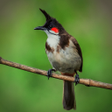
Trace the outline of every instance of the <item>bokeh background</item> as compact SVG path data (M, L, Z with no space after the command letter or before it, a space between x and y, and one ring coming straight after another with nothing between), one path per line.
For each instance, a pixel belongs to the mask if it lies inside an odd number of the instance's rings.
M39 7L45 10L52 16L58 20L70 34L74 36L78 41L82 49L83 57L84 61L83 72L79 74L81 78L88 78L99 81L110 83L112 83L112 0L50 0L0 0L0 56L5 59L22 64L40 69L47 70L51 68L51 66L45 53L45 44L47 37L45 33L41 31L34 31L33 29L37 26L43 25L45 22L45 18L43 14L39 11ZM49 80L44 76L31 73L3 65L0 65L0 112L66 112L62 106L63 81L51 78ZM93 87L88 87L79 84L75 87L75 91L77 106L76 112L112 112L112 91L110 90ZM70 110L72 112L75 110Z

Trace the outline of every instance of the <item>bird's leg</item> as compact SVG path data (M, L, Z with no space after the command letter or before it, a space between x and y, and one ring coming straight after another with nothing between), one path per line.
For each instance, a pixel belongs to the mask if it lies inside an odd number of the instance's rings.
M76 73L75 78L75 82L74 80L75 84L76 86L79 82L79 78L80 80L79 76L75 70Z
M49 69L47 73L48 81L50 76L51 78L52 74L52 71L56 72L55 71L57 70L53 69Z

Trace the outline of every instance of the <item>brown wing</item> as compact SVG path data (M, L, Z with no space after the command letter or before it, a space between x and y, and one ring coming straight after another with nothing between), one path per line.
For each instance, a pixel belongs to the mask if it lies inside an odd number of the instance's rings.
M77 51L81 58L81 65L79 71L82 72L83 60L82 54L80 46L75 38L71 36L70 39L76 47Z

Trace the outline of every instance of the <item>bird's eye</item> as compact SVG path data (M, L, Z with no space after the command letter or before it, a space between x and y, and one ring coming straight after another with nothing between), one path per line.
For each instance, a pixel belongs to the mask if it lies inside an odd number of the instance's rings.
M50 30L52 27L52 25L49 25Z

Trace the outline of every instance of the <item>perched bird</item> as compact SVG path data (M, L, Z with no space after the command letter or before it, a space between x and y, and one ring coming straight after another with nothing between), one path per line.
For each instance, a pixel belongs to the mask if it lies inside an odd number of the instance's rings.
M40 9L40 10L44 15L46 18L46 23L42 26L37 27L33 30L42 30L46 33L48 37L45 45L46 53L51 64L53 68L49 70L48 71L48 78L52 75L52 71L60 71L62 75L71 76L72 78L75 74L75 79L76 85L79 81L79 77L77 73L77 71L83 72L82 71L83 61L81 49L77 41L74 37L67 33L65 29L62 26L56 19L52 17L44 10ZM74 109L76 109L76 104L74 90L74 86L73 82L65 81L64 80L63 99L63 108L67 110Z

